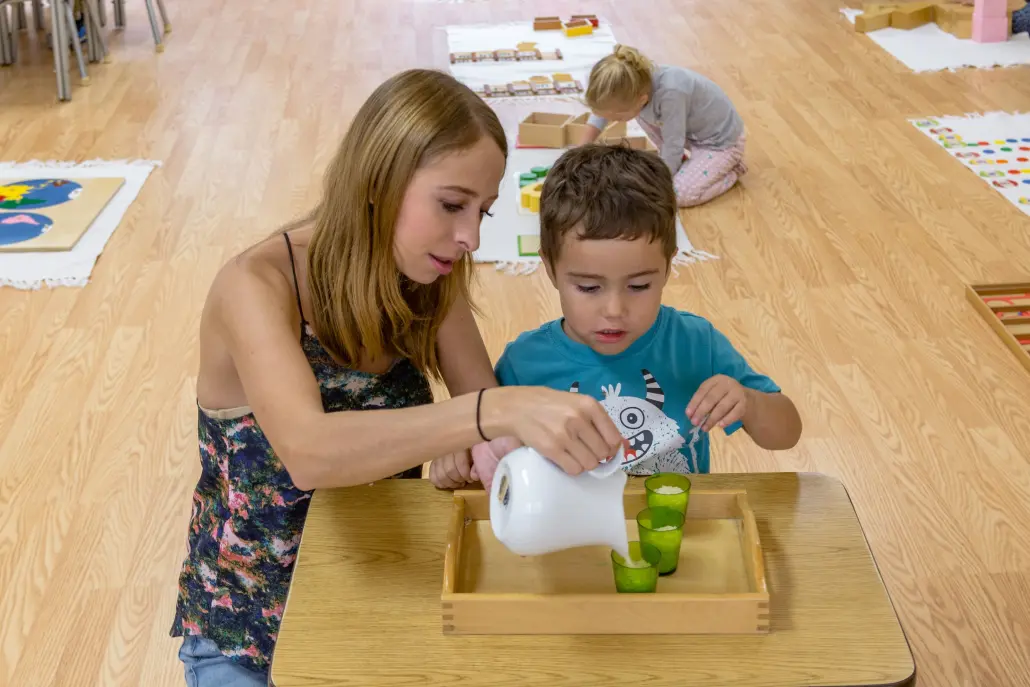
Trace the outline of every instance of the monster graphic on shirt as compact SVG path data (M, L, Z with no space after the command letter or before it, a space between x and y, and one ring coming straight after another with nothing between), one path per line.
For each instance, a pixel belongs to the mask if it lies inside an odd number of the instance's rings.
M648 370L644 369L642 373L646 387L646 399L621 395L621 384L601 386L604 399L601 403L618 428L629 447L624 458L624 470L633 475L649 475L658 472L698 472L696 445L700 437L700 428L691 428L688 447L692 457L690 461L680 450L686 442L680 432L680 424L663 413L665 396L660 384ZM569 391L579 393L579 382L574 382Z

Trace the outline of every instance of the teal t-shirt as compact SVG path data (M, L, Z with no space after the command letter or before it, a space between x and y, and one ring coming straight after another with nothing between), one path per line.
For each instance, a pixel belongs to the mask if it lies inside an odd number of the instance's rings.
M781 390L769 377L755 372L727 338L703 318L662 305L656 320L647 332L620 354L602 355L566 336L560 319L524 333L507 346L495 369L500 385L542 386L592 395L600 401L629 444L633 454L627 457L624 469L632 475L645 475L657 472L708 473L710 469L708 434L692 426L686 415L687 404L704 381L719 373L734 378L743 386L772 394ZM738 422L725 428L728 435L738 430L742 425Z

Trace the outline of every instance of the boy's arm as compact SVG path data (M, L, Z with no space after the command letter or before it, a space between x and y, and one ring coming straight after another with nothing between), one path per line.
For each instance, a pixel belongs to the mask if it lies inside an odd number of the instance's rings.
M792 448L798 443L802 429L802 423L799 413L791 400L781 392L769 393L744 387L747 398L744 415L742 419L744 429L760 447L769 450L784 450Z
M702 384L688 405L687 416L695 424L703 422L706 432L717 426L723 427L727 434L731 434L742 426L758 446L770 450L786 450L796 445L802 431L802 422L794 404L769 377L755 372L743 357L722 333L711 327L711 355L713 376Z

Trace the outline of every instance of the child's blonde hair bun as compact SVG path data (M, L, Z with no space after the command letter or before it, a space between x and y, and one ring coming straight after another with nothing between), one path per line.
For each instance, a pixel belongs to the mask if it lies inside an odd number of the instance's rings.
M603 58L594 65L589 76L586 97L587 105L594 111L627 105L642 95L650 92L652 77L655 66L652 61L636 49L627 45L617 44L612 54Z
M632 68L641 72L646 72L649 77L653 69L653 65L652 61L635 48L621 44L617 44L614 49L613 54L614 58Z

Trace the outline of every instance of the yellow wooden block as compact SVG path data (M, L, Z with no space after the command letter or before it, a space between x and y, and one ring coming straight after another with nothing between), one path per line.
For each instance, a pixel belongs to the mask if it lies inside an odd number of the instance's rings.
M589 21L581 19L577 19L566 22L563 22L562 29L566 37L572 37L585 35L589 35L593 33L593 25Z
M543 184L543 180L520 188L520 203L522 207L533 213L539 213L540 200Z

